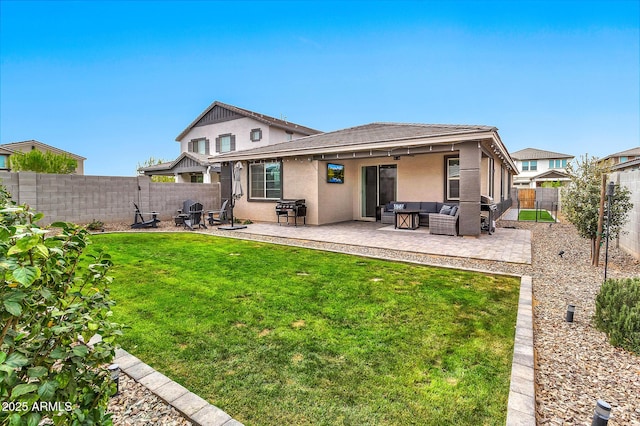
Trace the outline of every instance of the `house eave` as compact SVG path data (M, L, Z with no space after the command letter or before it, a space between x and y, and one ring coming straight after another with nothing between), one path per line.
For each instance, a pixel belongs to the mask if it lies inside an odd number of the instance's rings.
M452 151L457 151L456 144L472 141L480 142L490 140L497 155L507 163L514 174L518 174L517 168L497 134L494 130L484 132L460 133L436 136L391 139L386 141L375 141L367 143L347 146L340 145L305 148L299 148L277 149L278 145L272 145L274 149L262 152L253 152L249 151L224 154L209 158L219 161L259 161L298 156L320 161L325 160L348 159L383 157L390 157Z

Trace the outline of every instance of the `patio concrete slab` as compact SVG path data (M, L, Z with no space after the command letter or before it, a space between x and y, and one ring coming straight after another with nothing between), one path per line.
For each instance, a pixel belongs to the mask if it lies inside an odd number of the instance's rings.
M330 225L310 226L279 225L275 223L252 223L246 228L233 231L239 233L313 241L397 250L434 255L497 261L524 264L531 264L531 235L530 230L503 228L499 228L491 235L484 233L477 237L456 237L430 234L428 228L419 228L415 230L399 230L390 225L382 224L378 222L366 222L350 221Z

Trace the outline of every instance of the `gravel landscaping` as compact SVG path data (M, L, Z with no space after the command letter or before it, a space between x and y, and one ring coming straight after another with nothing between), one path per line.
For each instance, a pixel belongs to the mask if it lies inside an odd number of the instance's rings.
M590 242L579 237L572 225L500 221L498 225L528 229L532 232L533 265L513 264L479 260L436 256L373 248L245 234L235 236L269 242L288 244L376 257L436 265L532 276L534 299L534 344L536 352L536 387L537 421L538 425L590 425L597 399L603 399L613 406L609 426L629 425L640 426L640 357L609 345L605 334L596 330L591 324L595 297L603 280L604 248L600 268L590 266L589 258ZM120 396L112 399L109 410L114 413L114 425L179 425L191 424L139 384L126 377ZM640 263L617 248L609 246L608 277L640 277ZM577 306L573 323L566 323L565 316L568 303ZM146 229L142 231L183 231L163 221L157 229ZM128 224L108 225L104 231L130 231ZM229 232L210 229L203 232L228 236Z

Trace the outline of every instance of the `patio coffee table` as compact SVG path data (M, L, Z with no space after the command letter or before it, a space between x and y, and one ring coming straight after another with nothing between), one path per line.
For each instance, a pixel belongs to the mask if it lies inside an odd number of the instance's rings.
M394 224L396 229L409 229L414 230L419 227L419 210L409 210L406 209L402 210L395 210L395 220Z

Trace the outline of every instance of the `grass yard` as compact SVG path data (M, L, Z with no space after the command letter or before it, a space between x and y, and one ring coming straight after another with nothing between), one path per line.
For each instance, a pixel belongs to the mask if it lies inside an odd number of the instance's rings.
M121 343L125 349L247 425L409 425L501 425L505 423L519 287L519 279L377 260L320 251L187 233L128 233L94 235L94 244L110 253L114 262L112 296L116 299L115 320L130 325Z
M518 221L536 221L536 215L538 222L555 222L555 220L551 214L546 210L520 210L518 217Z

